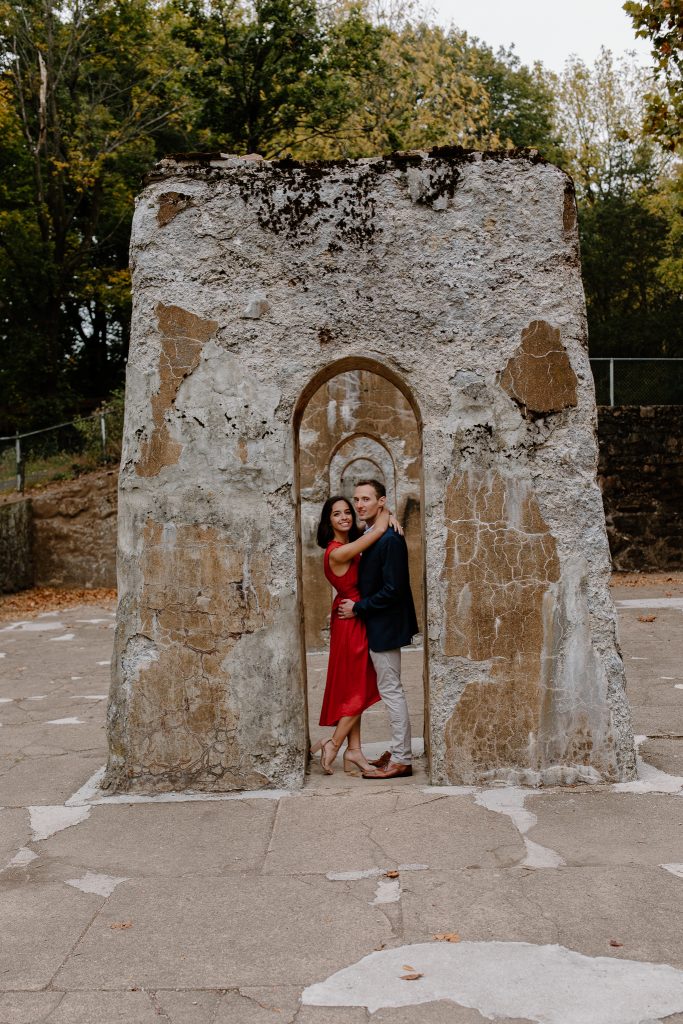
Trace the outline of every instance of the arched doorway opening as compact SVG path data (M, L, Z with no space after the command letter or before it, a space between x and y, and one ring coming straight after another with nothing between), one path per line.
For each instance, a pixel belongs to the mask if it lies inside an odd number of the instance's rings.
M425 738L428 734L427 666L423 633L426 616L423 519L422 440L420 412L410 391L390 370L373 360L344 360L327 367L312 380L302 394L296 408L294 422L298 531L298 593L301 622L302 658L306 675L308 730L312 742L330 732L317 726L327 667L330 610L334 594L322 571L322 553L314 541L321 508L330 493L341 493L351 499L356 481L370 477L380 480L386 487L389 502L404 527L408 547L411 583L421 631L402 655L402 677L408 700L418 775L427 769ZM391 729L382 703L368 710L363 721L363 747L378 754L389 747Z

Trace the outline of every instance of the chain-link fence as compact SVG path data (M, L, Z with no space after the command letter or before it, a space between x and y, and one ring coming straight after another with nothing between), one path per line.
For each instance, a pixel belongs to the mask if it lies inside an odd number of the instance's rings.
M41 429L0 436L0 493L15 490L22 492L29 486L72 477L107 464L117 464L120 458L123 415L123 394L116 393L110 402L91 415Z
M612 405L683 405L683 358L622 358L594 357L590 361L595 383L597 405Z

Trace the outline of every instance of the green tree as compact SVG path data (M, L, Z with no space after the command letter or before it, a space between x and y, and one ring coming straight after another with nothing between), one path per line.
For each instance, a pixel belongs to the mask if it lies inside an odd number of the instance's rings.
M199 141L235 153L257 152L273 159L286 151L325 150L328 141L343 138L348 134L347 122L354 106L353 90L348 87L378 64L383 31L372 26L358 5L343 6L323 12L315 0L255 0L251 5L232 0L175 0L174 7L179 15L173 35L194 55L186 77L187 86L200 103L196 126Z
M576 59L569 61L557 84L557 128L567 152L565 165L575 179L578 199L584 286L586 294L591 352L597 356L667 356L683 354L683 307L680 290L672 290L666 277L665 260L672 255L673 164L670 157L646 131L648 81L645 72L627 59L618 62L604 49L593 68Z
M663 86L663 91L653 90L647 94L648 112L646 127L663 145L672 150L678 148L683 141L683 5L680 0L650 0L644 3L630 0L622 5L631 18L638 37L649 39L654 63L654 79Z
M141 176L154 159L156 139L180 130L182 104L173 91L173 61L155 7L146 0L20 0L0 3L0 108L2 189L0 193L0 308L5 357L0 367L1 421L24 424L61 417L83 394L95 399L105 396L121 378L127 345L129 306L127 252L132 200Z

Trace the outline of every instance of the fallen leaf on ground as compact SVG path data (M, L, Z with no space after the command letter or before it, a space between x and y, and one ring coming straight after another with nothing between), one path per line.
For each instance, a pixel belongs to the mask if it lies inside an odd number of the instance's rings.
M433 939L437 941L446 942L456 943L462 940L457 933L440 933L433 935Z
M386 872L385 873L385 877L390 878L395 878L399 877L400 874L398 870L390 870Z
M416 970L413 966L404 964L403 966L402 964L402 969L406 971L413 972Z
M113 930L122 930L130 928L134 925L131 919L127 921L117 922L112 923L109 927Z
M400 976L401 980L410 981L414 981L419 979L423 977L423 974L419 972L415 972Z
M615 939L610 939L608 944L612 947L620 948L623 947L623 943Z
M642 615L637 617L639 622L650 623L655 621L657 616L655 615Z

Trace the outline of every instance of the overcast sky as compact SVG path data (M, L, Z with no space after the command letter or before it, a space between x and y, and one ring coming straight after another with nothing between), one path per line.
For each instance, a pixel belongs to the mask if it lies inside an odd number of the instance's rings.
M525 64L541 59L548 68L559 71L570 54L576 54L588 63L592 63L603 44L618 55L627 50L635 50L641 63L648 63L648 42L635 38L630 19L622 9L622 0L507 0L429 0L427 6L433 9L436 20L445 25L451 22L494 47L514 43L516 52Z

